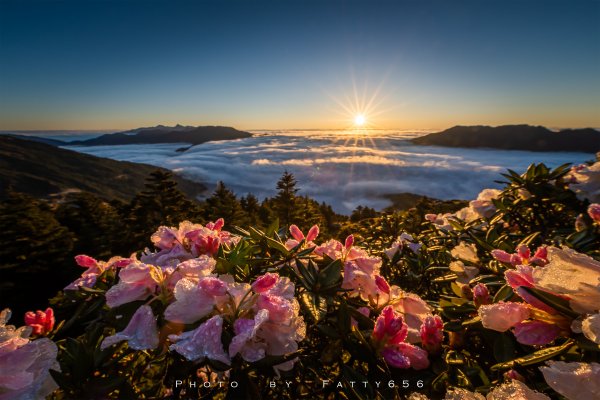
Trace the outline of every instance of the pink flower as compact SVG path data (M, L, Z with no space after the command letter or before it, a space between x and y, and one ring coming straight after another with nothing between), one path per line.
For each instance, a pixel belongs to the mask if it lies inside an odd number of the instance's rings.
M547 264L547 248L543 246L538 247L532 258L531 252L528 246L522 245L516 247L516 251L513 255L501 250L496 249L491 251L492 256L497 260L504 263L511 264L514 266L534 264L541 266Z
M290 250L296 247L304 239L306 247L313 247L314 243L313 242L319 234L319 228L317 225L313 225L309 230L305 238L301 230L295 225L291 225L289 229L291 235L293 239L289 239L285 244L286 248Z
M375 283L378 289L382 292L388 294L390 293L390 286L383 276L377 275L375 277Z
M223 219L220 219L213 223L207 223L206 226L197 228L186 233L185 237L190 241L193 252L193 254L197 256L203 254L207 254L211 256L215 255L222 243L228 246L236 242L229 232L221 230L224 224Z
M174 343L168 349L175 351L183 356L189 361L200 362L207 358L211 360L215 360L230 365L230 360L223 347L221 339L223 324L223 318L218 315L211 318L193 330L185 332L179 335L170 335L169 338Z
M269 313L269 319L278 323L285 323L293 318L294 314L294 310L291 302L281 297L270 294L261 294L256 302L259 309L266 309Z
M395 368L399 368L406 369L410 367L416 370L421 370L427 368L429 365L428 356L426 351L416 346L411 345L407 343L399 343L401 344L385 348L380 352L387 364Z
M421 339L420 336L420 329L425 320L432 315L431 309L424 300L417 295L412 293L406 292L396 286L392 286L389 298L390 303L396 312L400 313L408 327L408 336L406 341L410 343L419 343Z
M123 341L127 341L130 348L136 350L144 350L153 349L157 347L159 343L159 339L157 325L157 321L150 306L146 305L142 305L136 310L127 326L123 331L107 337L103 341L101 345L101 349L105 349L116 343Z
M443 321L438 315L427 317L423 323L420 329L421 342L421 346L430 353L437 353L441 349L441 345L443 340Z
M75 255L75 260L78 265L87 268L97 268L98 266L98 261L93 258L86 255L77 255L76 257Z
M265 357L266 354L267 344L258 337L259 330L264 323L269 319L269 312L263 308L256 313L254 319L239 318L234 323L234 331L236 335L232 340L229 347L229 356L232 357L239 353L241 354L243 359L249 362L255 362Z
M40 399L45 398L58 387L49 373L49 369L60 370L56 359L58 351L57 347L49 338L41 338L31 341L27 338L32 328L27 327L16 328L7 324L11 314L9 309L5 309L0 314L0 400L27 399Z
M525 382L525 379L520 373L513 369L510 369L510 370L503 374L506 379L513 380L517 380L523 382Z
M545 345L551 342L557 338L560 332L560 328L553 324L535 320L533 321L526 321L517 323L514 328L514 334L518 342L527 345Z
M397 253L402 251L405 245L415 254L419 254L422 245L414 242L413 238L410 234L406 233L402 233L392 244L390 248L383 251L391 261Z
M404 322L402 317L399 313L395 312L391 306L386 306L382 311L376 321L372 335L376 341L382 342L386 345L397 344L404 341L407 337L408 327Z
M405 369L410 367L410 359L397 349L392 347L384 348L381 353L383 357L387 364L395 368L400 368Z
M178 281L175 287L174 292L175 301L168 306L164 313L164 317L169 321L178 322L187 324L195 322L210 314L214 309L221 297L225 298L227 291L227 284L215 277L204 277L198 282L189 278L184 278Z
M472 290L473 300L476 307L483 305L489 304L491 302L491 298L488 290L486 285L482 283L478 283Z
M575 362L548 361L546 366L540 368L545 380L551 388L569 400L587 400L597 398L598 393L600 393L600 364L593 362L589 363Z
M120 270L119 274L120 282L112 287L106 292L106 302L109 307L114 307L134 301L145 299L156 290L158 283L154 278L152 273L152 269L157 267L151 266L137 261Z
M343 258L343 253L344 247L339 241L331 239L325 243L316 247L314 253L322 257L327 256L334 260Z
M485 328L503 332L513 327L517 324L529 318L530 314L529 308L525 305L521 303L509 302L500 302L495 304L483 305L477 310L479 315Z
M277 283L279 279L279 275L274 273L267 273L259 277L258 277L252 285L252 289L257 293L262 293L274 287Z
M359 296L364 300L375 299L386 292L380 291L376 281L376 276L379 272L381 265L381 259L374 257L358 258L345 262L344 269L342 288L350 290L349 295L354 296Z
M219 279L214 277L205 277L200 280L198 285L201 291L212 297L222 296L226 295L227 291L227 287L226 283Z
M44 312L39 310L35 312L30 311L26 313L24 319L26 325L32 327L34 335L45 335L51 332L54 326L55 322L54 314L52 308L47 308Z
M600 204L596 203L594 203L589 206L587 211L589 216L596 222L594 223L599 223L600 225Z

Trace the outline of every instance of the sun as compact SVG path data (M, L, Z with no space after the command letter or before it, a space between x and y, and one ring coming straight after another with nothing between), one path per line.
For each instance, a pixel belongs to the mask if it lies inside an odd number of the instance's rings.
M359 114L354 117L354 125L358 127L362 127L365 125L366 121L366 119L364 115L363 114Z

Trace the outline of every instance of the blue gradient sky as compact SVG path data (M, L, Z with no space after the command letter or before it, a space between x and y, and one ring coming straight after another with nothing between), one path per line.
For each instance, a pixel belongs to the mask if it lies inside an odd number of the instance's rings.
M354 1L350 2L234 1L72 1L0 1L0 129L113 129L162 124L223 124L245 129L310 128L345 128L352 117L339 103L353 103L355 86L359 99L376 97L375 105L367 115L371 127L383 128L443 128L457 124L482 124L527 123L558 127L600 126L600 1Z

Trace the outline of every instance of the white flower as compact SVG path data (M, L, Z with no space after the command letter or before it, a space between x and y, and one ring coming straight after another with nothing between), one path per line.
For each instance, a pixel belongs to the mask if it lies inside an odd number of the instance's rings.
M546 367L539 367L548 385L557 392L570 400L588 400L596 398L600 392L600 364L596 363L566 362L558 361L548 361Z
M585 165L578 167L574 167L569 175L576 182L569 186L574 191L575 191L580 199L589 199L591 203L596 203L600 202L600 162L597 162L590 166Z
M583 321L581 325L581 330L586 338L600 345L600 313L597 313L590 316L586 317Z
M542 268L535 268L532 273L535 287L554 293L569 296L571 309L583 314L594 314L600 309L600 263L588 256L567 248L560 249L555 247L548 247L548 264Z

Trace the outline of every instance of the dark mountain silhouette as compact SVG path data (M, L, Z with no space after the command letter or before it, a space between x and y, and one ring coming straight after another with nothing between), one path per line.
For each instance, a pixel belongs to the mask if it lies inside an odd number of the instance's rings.
M68 145L82 145L86 146L109 145L144 144L169 143L188 143L192 146L210 141L237 139L251 137L250 133L238 130L231 127L215 126L202 126L198 127L178 125L174 127L169 127L160 125L155 127L143 128L103 135L99 137L86 140L69 142Z
M54 146L62 146L67 144L68 142L63 141L55 139L40 137L41 136L25 135L13 134L7 133L3 133L2 136L6 136L13 137L19 139L27 140L48 144Z
M427 135L410 140L415 144L454 147L477 148L477 147L510 150L546 151L565 151L594 153L600 151L600 131L591 128L581 129L567 129L555 132L541 126L519 125L507 125L498 127L480 126L456 126L441 132Z
M36 197L44 197L67 191L87 191L107 200L117 199L128 200L144 188L144 182L151 172L161 168L145 164L119 161L88 155L38 142L0 134L0 198L4 198L7 189L10 185L16 191L26 193ZM193 199L206 190L206 186L176 176L180 189Z

